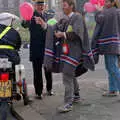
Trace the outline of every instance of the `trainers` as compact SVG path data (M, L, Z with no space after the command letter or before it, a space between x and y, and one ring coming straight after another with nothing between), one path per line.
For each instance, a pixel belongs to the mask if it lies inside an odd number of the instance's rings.
M49 96L53 96L55 94L51 91L48 91L47 94Z
M82 101L81 100L80 96L74 96L73 99L73 103L77 103Z
M34 97L37 99L42 100L43 96L40 94L38 94Z
M119 95L119 92L113 91L114 92L107 91L109 92L104 92L102 95L102 96L107 97L115 97Z
M81 103L85 100L79 97L81 96L74 96L73 99L73 103Z
M72 104L65 104L65 105L58 107L58 112L63 113L67 112L72 111Z

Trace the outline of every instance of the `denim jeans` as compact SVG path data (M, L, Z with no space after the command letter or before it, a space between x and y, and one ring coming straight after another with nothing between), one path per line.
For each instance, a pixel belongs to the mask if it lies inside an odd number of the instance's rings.
M108 73L109 85L109 91L120 91L120 71L118 65L118 56L116 55L104 55L105 62L105 66Z

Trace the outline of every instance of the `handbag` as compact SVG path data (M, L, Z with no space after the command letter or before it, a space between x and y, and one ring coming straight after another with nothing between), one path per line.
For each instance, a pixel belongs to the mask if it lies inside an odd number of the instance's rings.
M88 71L89 70L82 65L84 64L79 64L76 69L75 72L75 77L78 77L82 75Z

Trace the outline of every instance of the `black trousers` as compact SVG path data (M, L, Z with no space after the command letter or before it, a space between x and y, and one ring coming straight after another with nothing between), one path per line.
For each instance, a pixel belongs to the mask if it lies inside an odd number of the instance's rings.
M34 84L35 92L37 95L41 95L42 93L43 88L43 84L42 69L42 64L41 60L37 59L37 60L32 61L33 70L34 80ZM44 68L46 81L46 87L47 91L53 90L52 89L52 73L46 70L48 69Z

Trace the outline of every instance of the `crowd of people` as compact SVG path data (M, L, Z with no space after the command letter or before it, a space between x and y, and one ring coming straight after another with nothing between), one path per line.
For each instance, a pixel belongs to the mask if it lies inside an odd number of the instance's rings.
M42 68L44 68L46 80L46 87L47 95L51 96L54 95L52 88L52 73L63 73L63 83L65 88L64 99L64 103L58 109L59 112L66 112L71 111L74 103L81 102L80 90L78 82L76 77L81 75L88 71L88 69L93 71L95 70L95 66L99 61L99 56L104 54L105 66L108 73L109 87L108 92L103 93L103 96L115 96L119 95L120 87L120 73L118 64L119 60L120 50L120 11L118 7L118 2L115 0L105 0L105 4L104 7L96 6L97 11L95 15L96 25L92 39L92 42L90 42L87 29L84 18L80 12L76 11L75 7L76 8L74 0L62 0L62 7L64 15L59 21L53 19L54 13L50 16L46 15L45 8L46 8L46 4L44 0L32 0L34 1L33 5L35 10L32 19L29 21L22 20L21 25L25 28L29 28L30 34L30 61L32 62L33 72L33 78L36 97L38 99L42 99L43 87L43 83Z
M120 31L119 26L120 12L118 8L117 4L115 0L105 0L105 4L103 8L96 6L97 11L95 16L96 24L91 44L90 42L85 22L84 18L81 13L75 10L75 4L74 0L62 0L62 6L63 12L65 16L51 25L47 21L44 16L44 1L40 0L36 0L34 5L35 9L34 15L31 21L27 21L27 24L29 27L31 37L30 44L30 59L33 63L34 79L34 83L36 95L40 96L41 99L43 85L42 74L42 63L46 73L45 75L50 77L46 77L47 83L47 87L48 95L54 95L51 93L52 89L52 72L57 73L63 73L63 83L65 87L64 102L58 109L61 112L67 112L71 110L74 102L81 102L80 91L79 85L76 77L76 73L80 73L78 76L85 73L89 69L93 71L95 70L95 64L97 64L99 60L99 55L104 55L105 63L106 70L108 71L109 87L108 92L103 93L103 96L118 96L120 89L120 74L118 64L120 49L119 43Z

